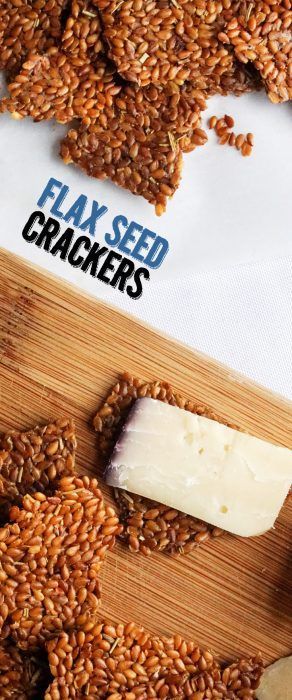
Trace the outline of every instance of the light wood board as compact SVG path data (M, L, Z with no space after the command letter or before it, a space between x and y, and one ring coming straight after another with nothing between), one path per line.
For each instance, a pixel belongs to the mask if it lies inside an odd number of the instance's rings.
M79 470L101 475L102 467L98 458L95 435L90 424L96 408L123 369L146 379L157 378L168 380L181 393L209 404L215 411L258 436L291 447L292 423L291 404L234 375L227 369L128 317L2 251L0 255L0 430L29 427L63 415L72 415L76 421L79 443L77 464ZM158 552L148 558L130 553L119 544L108 557L102 572L103 592L101 614L114 619L134 620L154 632L166 634L176 631L209 647L221 658L226 659L261 649L267 662L292 651L292 606L291 595L292 573L291 543L292 527L292 501L284 507L274 530L261 537L244 540L227 535L195 550L192 554L176 560ZM101 481L102 488L108 497L110 493Z

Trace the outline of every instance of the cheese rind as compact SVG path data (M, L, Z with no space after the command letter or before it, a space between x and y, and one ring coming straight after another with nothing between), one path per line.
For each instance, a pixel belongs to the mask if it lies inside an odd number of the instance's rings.
M220 423L150 398L144 398L136 401L113 452L111 460L106 471L106 483L130 491L162 503L241 536L252 536L261 534L272 527L289 490L292 479L292 451L230 428Z
M288 656L280 659L265 669L258 689L256 693L257 700L291 700L292 696L292 656Z

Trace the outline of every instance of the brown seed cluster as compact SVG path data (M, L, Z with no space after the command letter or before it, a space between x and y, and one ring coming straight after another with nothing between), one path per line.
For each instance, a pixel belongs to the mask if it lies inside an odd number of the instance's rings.
M233 92L237 94L258 88L254 77L239 64L232 50L219 39L219 33L233 17L240 2L205 0L154 0L144 3L140 0L53 0L6 0L0 11L0 46L3 67L14 68L13 79L8 86L9 96L2 99L0 111L9 111L16 120L29 116L36 121L54 119L63 124L77 118L82 121L79 128L70 131L60 150L65 163L74 162L91 175L101 179L110 178L117 184L143 196L155 206L158 216L164 212L168 198L172 196L179 185L182 167L182 154L208 141L200 122L200 113L205 107L206 98L211 94ZM128 85L121 78L127 78Z
M11 523L0 529L0 635L3 639L9 636L24 650L38 648L47 639L63 630L74 628L87 629L98 609L100 593L98 574L107 551L113 547L116 535L122 532L114 508L105 505L96 480L88 477L67 476L60 480L54 496L48 497L39 492L32 496L28 495L23 498L22 508L13 505L10 512Z
M67 19L61 39L61 46L64 53L74 59L74 65L77 66L81 65L86 61L94 62L99 55L104 49L101 36L102 34L100 19L95 7L87 0L72 0L69 17Z
M45 695L45 700L74 700L104 698L111 700L146 700L150 699L205 700L253 700L262 672L262 661L260 656L244 659L225 667L217 662L210 651L203 651L192 641L186 641L178 634L170 638L152 636L142 628L132 623L125 624L106 622L98 624L86 633L82 631L63 634L47 643L50 667L54 680Z
M240 5L236 14L227 24L223 32L219 34L219 38L227 45L232 45L239 61L244 64L252 63L259 72L264 83L268 96L272 102L277 103L292 99L292 0L267 1L251 2L243 0Z
M60 419L45 426L35 428L26 432L12 431L0 436L0 503L20 503L23 495L37 491L47 491L49 487L53 488L57 478L74 473L76 445L75 425L72 419Z
M120 519L125 528L121 536L132 551L139 551L145 555L149 555L154 550L164 551L174 556L188 553L196 547L214 537L221 535L223 531L183 513L145 498L115 488L115 497L120 510ZM221 422L227 423L208 407L199 402L188 400L175 393L170 384L159 381L146 382L132 377L129 373L125 373L114 387L94 418L94 427L98 434L98 443L99 449L105 459L109 459L113 446L133 404L137 398L150 397ZM228 424L234 428L238 426Z
M82 127L78 130L71 130L61 146L61 154L65 162L74 162L89 174L100 179L109 178L118 185L142 196L155 205L158 216L165 210L167 199L173 195L180 181L182 164L182 152L190 151L207 141L206 133L200 128L200 112L206 106L203 93L193 88L188 83L180 88L173 83L161 88L151 85L143 90L134 85L124 87L114 100L112 106L105 106L102 114L99 119L87 128Z
M47 666L44 662L42 656L34 654L26 655L13 644L4 641L0 643L0 696L1 700L40 700L49 683L49 675Z
M173 1L163 0L150 0L146 3L141 0L93 0L100 12L105 31L104 36L109 46L108 54L115 63L119 74L129 81L138 83L141 87L150 84L162 85L172 82L182 86L188 80L198 89L206 90L208 95L215 94L225 94L236 89L239 81L239 92L248 90L248 74L241 71L240 77L234 53L219 38L220 31L233 17L240 3L229 0L200 0L194 3L187 0Z
M209 120L209 129L215 129L218 139L220 145L224 145L227 144L241 151L241 155L245 157L251 155L254 144L254 135L250 132L245 135L241 134L236 135L232 129L235 123L233 118L229 115L224 115L224 117L218 119L216 116L212 116Z
M62 53L57 49L51 49L48 53L41 55L30 55L23 64L20 72L9 86L10 97L2 99L2 107L9 111L15 119L21 119L30 115L36 122L55 118L60 123L68 123L75 118L91 121L97 117L106 105L111 106L114 95L119 94L120 88L114 81L113 72L102 59L98 59L94 67L88 62L76 65L76 58Z
M0 7L0 70L6 69L10 72L18 70L29 51L45 51L60 39L62 31L61 19L63 10L67 7L67 0L1 0Z
M100 11L105 30L104 35L109 45L109 56L116 64L119 73L127 80L137 82L141 87L151 83L161 85L173 80L179 85L190 79L199 89L208 89L212 83L212 78L220 84L220 78L233 64L233 56L218 38L218 33L224 22L224 13L228 19L233 16L232 0L217 1L203 0L195 2L188 0L170 1L160 0L93 0Z

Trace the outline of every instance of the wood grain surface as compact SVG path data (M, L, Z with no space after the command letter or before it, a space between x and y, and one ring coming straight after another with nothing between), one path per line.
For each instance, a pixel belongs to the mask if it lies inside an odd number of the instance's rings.
M119 374L125 369L145 379L160 378L168 381L184 395L207 403L215 411L253 434L291 448L292 422L291 404L246 381L215 362L161 335L155 331L0 250L0 430L30 427L64 415L73 415L77 425L79 447L77 465L79 471L102 475L102 465L97 454L95 434L91 428L92 415ZM267 662L292 651L292 559L291 555L292 501L283 508L274 530L261 537L242 539L227 535L197 549L191 554L177 560L157 552L149 558L129 553L120 543L109 555L102 572L103 593L101 614L116 620L134 620L154 632L166 634L176 631L209 647L221 658L228 659L261 649ZM110 495L101 478L101 486L108 499Z

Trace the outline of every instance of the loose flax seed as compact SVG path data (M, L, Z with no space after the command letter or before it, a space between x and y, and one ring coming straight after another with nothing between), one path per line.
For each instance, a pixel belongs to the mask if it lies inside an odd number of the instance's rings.
M251 155L254 144L254 135L250 132L245 136L242 134L235 135L234 131L231 131L235 124L234 118L229 115L223 115L225 116L220 118L213 116L209 121L209 127L210 129L214 128L220 145L224 145L227 144L239 150L243 156L247 156Z

